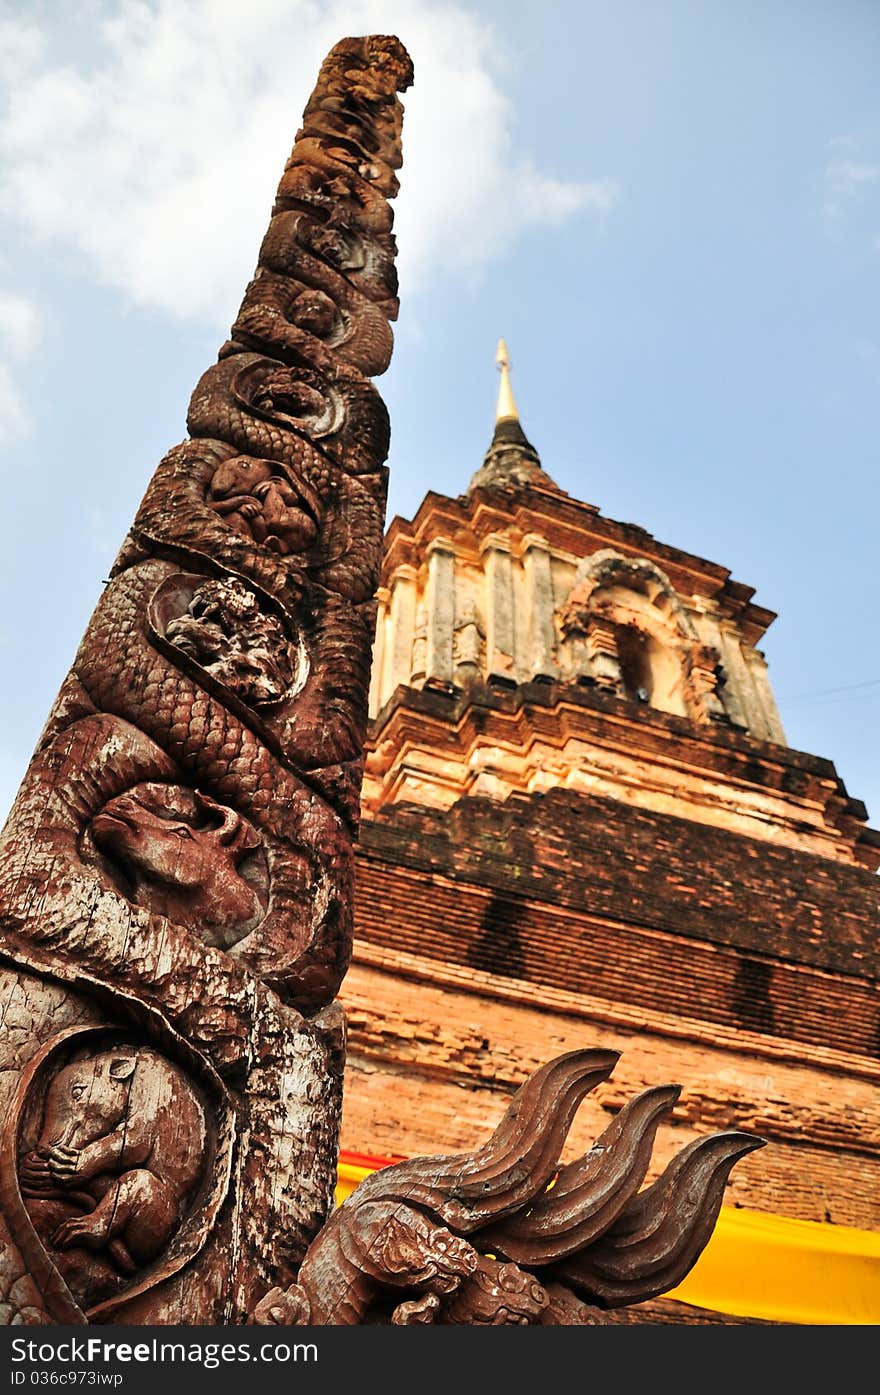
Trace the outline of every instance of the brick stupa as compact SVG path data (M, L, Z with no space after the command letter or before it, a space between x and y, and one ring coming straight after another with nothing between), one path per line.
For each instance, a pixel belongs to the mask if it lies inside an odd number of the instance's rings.
M469 1148L501 1117L511 1090L548 1054L596 1042L624 1052L615 1076L584 1106L573 1143L588 1141L631 1094L662 1078L687 1081L657 1164L694 1135L725 1127L752 1127L773 1145L735 1169L725 1197L729 1206L837 1227L880 1230L878 933L880 840L830 762L787 745L759 643L774 617L726 568L658 541L641 527L615 521L556 487L519 421L504 342L495 437L465 493L455 499L430 491L411 522L396 516L386 535L371 694L371 726L360 830L355 960L342 992L351 1021L343 1149L377 1158ZM652 1321L737 1320L661 1299L640 1315Z

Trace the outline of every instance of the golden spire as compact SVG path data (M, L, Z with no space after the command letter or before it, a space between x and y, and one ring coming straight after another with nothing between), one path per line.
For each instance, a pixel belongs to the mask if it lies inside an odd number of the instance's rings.
M483 487L505 489L509 488L532 487L560 491L541 466L539 455L524 433L510 382L510 358L505 341L501 338L498 342L495 361L500 373L500 380L494 434L482 465L472 478L467 492Z
M510 380L510 359L506 344L503 339L499 339L495 361L501 375L499 387L496 415L496 424L503 420L520 420Z

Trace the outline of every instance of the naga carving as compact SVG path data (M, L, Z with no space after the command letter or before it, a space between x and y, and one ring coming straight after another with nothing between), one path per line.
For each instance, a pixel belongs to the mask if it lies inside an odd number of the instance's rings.
M640 1190L649 1167L657 1128L678 1099L679 1086L656 1086L630 1100L586 1154L560 1166L559 1157L576 1110L587 1093L612 1073L619 1054L598 1049L570 1052L544 1065L520 1088L490 1140L474 1153L411 1159L371 1174L334 1214L310 1246L294 1286L269 1291L254 1310L251 1321L262 1325L337 1324L585 1325L606 1322L602 1310L639 1303L673 1288L691 1269L712 1233L730 1170L737 1160L765 1143L756 1135L732 1130L696 1139L677 1153L652 1185Z
M281 182L259 261L228 340L195 389L188 414L189 439L169 452L155 472L46 725L2 835L0 853L0 1011L5 1023L1 1086L5 1130L0 1179L0 1322L241 1323L267 1286L290 1279L333 1203L344 1023L335 995L350 958L353 854L386 489L388 414L370 379L389 365L397 296L391 209L401 158L402 92L412 81L411 61L396 37L344 39L326 58Z

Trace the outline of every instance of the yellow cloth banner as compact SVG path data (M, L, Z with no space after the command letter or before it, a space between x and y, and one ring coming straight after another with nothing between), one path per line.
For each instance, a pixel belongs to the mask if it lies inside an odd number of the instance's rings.
M726 1314L796 1324L880 1325L880 1234L753 1211L722 1207L712 1238L684 1282L665 1296Z

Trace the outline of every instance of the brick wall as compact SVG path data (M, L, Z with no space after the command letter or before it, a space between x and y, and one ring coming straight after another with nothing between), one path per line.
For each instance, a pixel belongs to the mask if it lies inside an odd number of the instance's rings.
M707 826L594 797L554 789L545 795L513 796L503 804L467 797L447 813L412 805L394 805L362 823L358 853L357 934L370 942L498 974L863 1054L877 1055L880 1019L877 979L880 931L880 880L872 873Z

